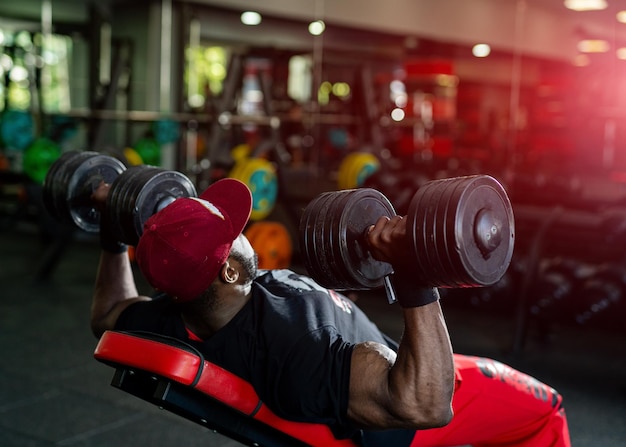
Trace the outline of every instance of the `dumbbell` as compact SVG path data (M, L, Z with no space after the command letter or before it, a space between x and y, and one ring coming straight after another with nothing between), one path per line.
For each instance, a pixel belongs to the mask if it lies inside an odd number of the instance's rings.
M113 157L90 151L80 152L66 152L52 165L45 178L42 192L44 204L51 215L61 221L71 223L83 230L94 233L99 231L101 222L112 230L112 234L120 241L130 245L136 245L143 230L143 225L148 218L180 197L197 197L196 190L192 182L182 173L151 166L133 166L127 169L123 163ZM105 203L97 203L91 196L102 182L112 184Z
M499 281L506 271L512 258L514 243L514 220L510 201L502 185L492 177L485 174L428 181L412 197L406 217L408 244L411 248L416 282L426 287L459 288L489 286ZM299 241L304 263L311 277L323 286L337 290L365 290L389 285L388 277L394 272L390 264L375 260L368 250L365 235L366 230L382 216L393 217L395 213L393 206L381 192L371 188L324 192L308 204L301 217L299 227Z

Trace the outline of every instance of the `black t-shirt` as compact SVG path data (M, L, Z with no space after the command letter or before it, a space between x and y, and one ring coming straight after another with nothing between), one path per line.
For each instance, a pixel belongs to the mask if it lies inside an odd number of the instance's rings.
M207 360L221 366L252 384L261 399L277 414L285 419L328 424L338 436L348 436L352 432L347 416L347 407L351 356L354 345L366 341L376 341L397 349L395 343L385 336L354 303L339 293L321 287L311 279L288 270L263 271L254 282L251 299L229 323L207 340L200 342L189 339L177 305L169 298L131 304L120 316L116 325L117 330L144 330L180 338L199 348Z

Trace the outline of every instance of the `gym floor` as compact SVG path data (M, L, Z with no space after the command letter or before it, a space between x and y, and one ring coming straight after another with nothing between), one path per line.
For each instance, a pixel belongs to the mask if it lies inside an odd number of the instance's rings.
M36 223L12 221L0 226L0 281L2 292L0 302L0 351L3 357L0 367L0 437L2 446L101 446L122 445L145 446L235 446L239 444L109 386L114 370L94 360L92 355L96 342L89 329L89 308L99 251L97 240L90 234L71 232L65 242L58 245L44 240ZM626 331L605 332L601 328L555 327L550 343L540 343L531 336L522 352L512 355L510 350L515 324L514 315L495 315L478 310L457 307L442 301L456 352L492 357L510 364L551 385L563 394L574 447L603 447L626 446ZM364 294L356 300L385 331L396 338L402 328L397 306L389 306L384 298ZM140 291L149 294L150 290L138 276Z

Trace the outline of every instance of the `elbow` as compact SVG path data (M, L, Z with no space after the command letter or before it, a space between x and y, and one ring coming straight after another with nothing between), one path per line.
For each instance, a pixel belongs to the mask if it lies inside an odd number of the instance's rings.
M449 424L453 417L453 413L451 405L443 406L437 409L430 411L423 423L428 428L438 428L443 427Z
M92 323L91 328L92 334L98 339L101 337L104 331L96 325Z
M406 428L421 429L430 429L443 427L450 423L453 417L453 413L451 405L449 404L437 404L421 406L405 416Z
M400 411L395 415L398 419L403 421L404 428L417 429L427 429L443 427L450 423L453 417L452 400L452 393L441 391L438 393L426 396L422 395L421 398L411 398L406 397L400 405L395 408Z
M98 319L92 318L90 322L90 327L93 335L98 339L102 338L101 337L107 329L106 325L105 325L101 319Z

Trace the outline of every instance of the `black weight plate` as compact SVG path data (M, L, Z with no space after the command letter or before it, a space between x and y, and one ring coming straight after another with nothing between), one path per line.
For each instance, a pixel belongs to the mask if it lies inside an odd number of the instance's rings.
M143 165L129 167L125 172L121 174L111 186L102 218L113 235L116 239L132 245L127 241L135 239L132 215L135 198L143 184L150 176L155 175L155 168Z
M436 189L437 181L432 181L427 183L418 189L410 203L407 215L407 232L412 241L412 245L416 264L415 274L420 284L431 287L440 287L440 282L433 269L434 260L431 259L432 254L428 247L434 244L434 238L432 224L427 222L427 216L434 214L436 210L436 204L431 199L432 194Z
M197 197L197 192L192 182L183 174L177 171L166 170L157 173L148 180L140 191L135 201L133 216L134 228L137 236L141 236L146 221L154 214L163 209L178 198L189 197Z
M80 228L89 232L98 232L100 228L100 211L94 204L91 196L101 182L112 184L115 180L126 168L122 162L113 157L99 154L87 158L78 165L75 170L69 181L68 188L68 202L73 222Z
M513 254L515 233L512 207L508 197L502 185L491 176L472 176L459 197L456 210L456 216L454 228L454 236L457 242L459 259L468 275L468 284L472 280L474 286L486 286L494 284L502 277L508 268ZM477 219L488 212L488 227L492 228L491 235L495 243L487 251L483 242L477 233Z
M409 232L413 235L413 246L421 281L426 285L440 287L474 287L492 285L504 275L512 257L514 237L514 226L512 209L506 193L500 184L490 176L478 175L430 181L418 190L411 202L407 216ZM493 233L487 232L492 239L484 238L485 230L494 229Z
M67 184L72 172L68 168L74 158L84 158L88 153L72 151L63 154L52 164L44 180L42 191L43 202L48 212L54 217L62 221L70 223L72 222L67 201Z
M458 244L463 242L456 240L454 232L449 232L450 226L454 224L456 217L456 204L458 203L459 197L468 181L466 177L456 177L440 183L438 187L442 192L437 204L437 209L434 219L434 224L437 234L437 243L436 245L437 255L442 266L442 274L438 279L442 287L467 287L469 282L467 273L464 269L463 264L459 262L458 252L462 249Z
M335 290L356 290L364 288L354 281L350 272L343 254L342 247L345 243L344 236L340 226L343 214L345 210L346 204L354 190L342 190L336 192L328 203L328 212L324 221L326 236L324 239L325 251L331 255L328 259L328 263L330 268L333 273L333 282Z
M367 249L365 234L368 228L372 225L382 216L392 217L396 214L394 208L386 197L377 190L366 188L360 188L346 194L345 200L341 202L342 209L339 215L340 219L337 224L335 240L339 240L339 250L343 268L348 275L349 289L359 290L376 288L383 286L384 277L392 273L392 266L388 263L376 260Z
M114 183L111 188L106 207L107 213L106 218L111 226L114 235L121 241L130 245L136 245L143 231L143 227L148 218L178 198L185 197L196 197L197 193L194 186L188 178L182 173L149 166L134 166L127 169Z
M426 235L424 248L430 263L429 268L427 272L432 281L436 283L440 287L446 285L451 273L446 258L447 242L445 236L440 227L441 222L445 217L445 209L447 204L448 198L446 194L453 184L448 178L431 185L428 204L424 213L424 226L426 230Z
M303 262L310 276L321 285L328 288L334 288L333 280L335 275L328 263L328 257L332 257L332 253L328 253L325 244L326 232L325 219L329 208L328 203L333 200L335 192L326 192L319 195L310 202L306 207L300 219L299 231L301 252L303 253Z
M51 167L44 182L43 193L44 204L52 215L60 220L74 223L77 227L89 232L98 232L100 227L100 211L94 206L91 195L101 182L111 183L126 169L123 163L113 157L94 152L87 151L81 152L72 151L64 153Z

